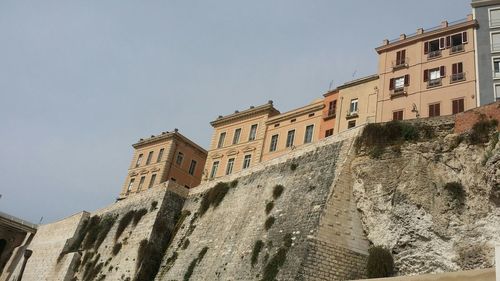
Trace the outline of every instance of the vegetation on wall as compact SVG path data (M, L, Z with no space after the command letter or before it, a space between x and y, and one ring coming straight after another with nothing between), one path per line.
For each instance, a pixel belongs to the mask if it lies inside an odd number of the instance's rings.
M133 225L136 226L142 218L142 217L148 213L147 209L143 208L138 210L137 210L134 215L133 220Z
M269 216L266 220L264 226L266 231L270 229L273 225L275 221L275 218L273 216Z
M267 203L265 209L266 214L269 214L274 207L274 201L271 201Z
M274 281L279 272L280 268L285 264L287 254L290 249L292 245L292 234L286 234L283 239L283 244L277 251L275 255L271 257L267 264L265 266L263 270L263 276L262 281Z
M191 277L197 264L199 264L203 259L209 248L208 247L204 247L200 252L196 258L191 262L184 276L183 280L186 281L190 280Z
M214 208L218 207L231 187L229 183L220 182L215 185L215 186L205 193L202 199L198 212L200 216L203 216L210 207Z
M274 199L278 199L282 194L284 190L284 186L280 185L276 185L275 187L274 185L273 192L273 197Z
M122 247L122 243L117 243L113 246L112 253L115 257L120 251Z
M391 252L387 249L383 247L379 246L375 246L369 249L369 255L367 261L367 274L368 278L380 278L389 277L393 276L394 272L394 261Z
M480 144L488 142L490 138L490 133L497 128L498 124L498 120L494 119L487 119L485 115L481 115L480 119L474 124L468 135L468 140L470 144Z
M433 127L423 124L418 124L416 125L409 123L397 121L392 121L387 123L373 123L366 125L361 135L355 140L355 147L358 152L363 148L365 148L367 153L373 158L379 158L384 151L386 147L394 145L400 144L406 141L417 141L421 139L431 139L434 135Z
M119 221L119 222L115 235L115 240L118 240L121 235L130 223L131 223L135 216L136 211L134 210L130 210L124 215L123 215Z
M256 263L257 265L259 255L261 251L264 246L264 244L262 240L259 240L255 242L252 253L251 260L251 266L254 267Z
M450 183L446 183L444 187L455 201L462 203L465 199L465 191L463 185L459 182L448 182Z

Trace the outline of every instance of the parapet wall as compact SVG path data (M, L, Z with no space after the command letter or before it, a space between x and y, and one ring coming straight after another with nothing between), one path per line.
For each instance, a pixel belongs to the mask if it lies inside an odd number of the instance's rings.
M496 102L491 104L479 107L479 108L472 109L462 113L455 115L455 133L462 133L467 131L471 129L474 124L483 116L489 119L495 119L500 121L500 107L500 102ZM500 130L500 122L499 123L496 129Z

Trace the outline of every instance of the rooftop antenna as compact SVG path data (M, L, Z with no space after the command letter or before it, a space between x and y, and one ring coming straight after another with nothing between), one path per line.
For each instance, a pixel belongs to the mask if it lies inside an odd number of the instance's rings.
M329 85L328 91L331 91L334 81L332 79Z
M352 78L354 78L357 73L357 70L355 70L352 75Z
M38 224L40 225L41 224L43 220L43 215L40 219Z

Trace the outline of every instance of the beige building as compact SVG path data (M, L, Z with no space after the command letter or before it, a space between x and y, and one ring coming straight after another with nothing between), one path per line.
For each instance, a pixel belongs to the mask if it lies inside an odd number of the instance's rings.
M339 133L363 124L375 122L376 109L379 79L378 75L372 75L370 76L354 80L337 87L336 91L338 92L338 101L336 107L336 121L335 128L336 133Z
M176 129L172 132L164 132L157 136L152 136L147 139L142 139L137 143L132 145L134 149L134 153L122 191L121 191L119 199L123 199L132 193L136 193L151 188L155 185L170 180L188 188L192 188L196 186L200 183L207 155L207 151L190 140L181 134Z
M305 144L315 142L320 138L320 131L324 104L322 99L319 99L306 106L284 113L275 116L268 119L266 123L266 131L264 143L262 161L266 161L277 157L287 153L296 147Z
M399 38L391 41L385 40L383 45L375 49L379 55L379 67L378 72L380 77L378 87L379 91L377 107L376 122L455 114L476 106L476 86L474 33L478 23L469 16L468 18L454 23L443 22L440 26L428 30L418 29L414 35L408 35L402 34Z
M266 132L266 121L270 118L279 114L278 110L274 108L272 101L267 102L269 103L260 106L254 107L225 116L220 116L215 120L210 123L214 129L206 165L204 171L204 179L207 180L215 179L241 170L252 166L261 161L263 144Z

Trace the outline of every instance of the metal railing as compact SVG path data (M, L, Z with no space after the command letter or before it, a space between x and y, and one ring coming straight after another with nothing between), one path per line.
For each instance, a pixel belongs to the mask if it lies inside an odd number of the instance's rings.
M464 45L465 44L461 44L453 46L450 49L450 54L458 53L459 52L463 52L465 50Z
M391 98L394 97L402 95L406 95L407 93L407 88L406 86L404 87L396 88L390 91L392 92L390 92Z
M407 57L400 60L396 60L392 61L392 68L394 69L398 69L408 67L409 63L409 58Z
M436 58L441 57L441 52L442 54L441 50L435 50L437 51L432 51L428 53L428 59L432 59Z
M427 88L431 88L439 86L443 85L442 84L442 78L435 78L437 79L432 79L428 80L427 84Z
M466 79L466 74L464 72L460 73L452 74L450 77L450 83L456 82L463 81Z

